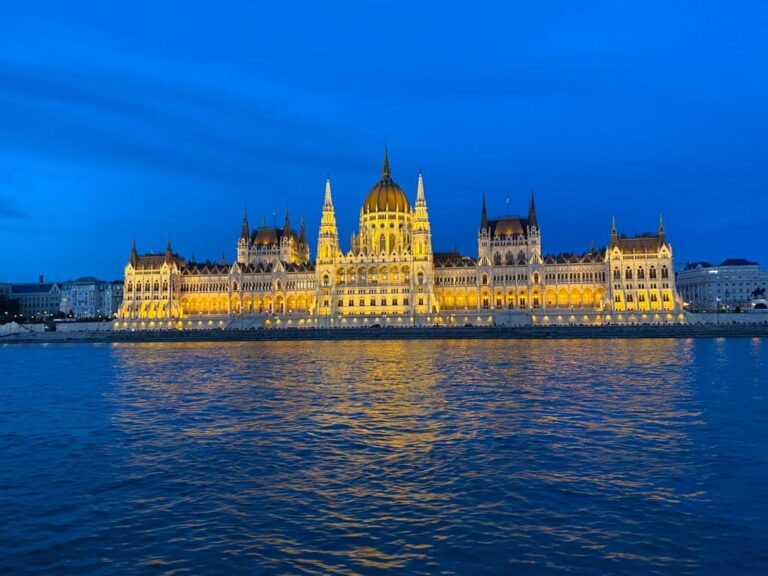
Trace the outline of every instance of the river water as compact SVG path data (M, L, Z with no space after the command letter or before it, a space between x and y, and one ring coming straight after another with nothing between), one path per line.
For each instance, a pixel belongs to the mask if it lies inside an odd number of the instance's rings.
M660 340L263 342L211 344L0 345L0 573L25 574L530 574L768 574L768 341L761 339Z

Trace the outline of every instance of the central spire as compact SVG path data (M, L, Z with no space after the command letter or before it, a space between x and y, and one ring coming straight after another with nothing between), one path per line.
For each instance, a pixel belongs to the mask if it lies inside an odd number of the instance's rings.
M391 174L390 169L388 158L388 151L385 143L384 156L382 171L382 180L386 180L390 178Z

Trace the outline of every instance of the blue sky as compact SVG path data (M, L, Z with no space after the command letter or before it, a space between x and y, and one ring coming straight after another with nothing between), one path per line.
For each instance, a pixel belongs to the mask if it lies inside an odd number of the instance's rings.
M525 212L531 189L535 191L545 252L578 251L606 243L613 214L622 233L653 231L662 212L677 262L745 256L767 265L768 159L768 5L762 2L525 2L473 3L368 1L364 2L128 2L5 2L0 32L0 280L66 279L86 275L120 278L134 237L141 251L162 251L168 238L181 255L232 260L244 205L253 225L282 218L287 206L295 224L303 213L314 251L326 173L330 172L342 243L346 247L368 189L378 180L384 140L388 142L393 175L413 201L418 170L423 169L435 250L454 248L474 256L481 198L485 190L491 215Z

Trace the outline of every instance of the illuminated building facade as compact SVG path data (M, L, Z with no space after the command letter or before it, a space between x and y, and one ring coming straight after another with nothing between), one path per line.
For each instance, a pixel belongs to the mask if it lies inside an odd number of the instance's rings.
M576 254L554 256L542 254L539 223L533 196L526 217L488 218L483 197L476 258L453 252L433 253L429 218L422 174L418 175L415 205L411 205L404 191L392 178L386 151L380 180L371 188L360 210L359 226L345 252L340 245L330 180L326 181L315 261L311 260L303 220L298 231L292 228L287 214L282 228L262 226L252 231L244 214L235 262L203 263L183 260L168 244L163 255L139 255L134 244L125 272L125 294L116 328L304 327L387 326L561 323L648 323L679 321L680 301L675 291L671 249L661 220L657 233L629 238L619 234L614 221L608 247Z

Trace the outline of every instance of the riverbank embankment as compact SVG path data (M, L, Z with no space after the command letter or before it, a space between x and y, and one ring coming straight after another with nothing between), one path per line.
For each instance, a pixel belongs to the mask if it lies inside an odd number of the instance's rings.
M21 333L0 337L0 344L42 343L46 344L65 343L179 342L210 342L233 341L339 340L460 339L589 339L682 338L739 338L768 337L768 324L676 324L668 325L563 326L537 326L515 327L503 326L481 327L357 328L333 329L294 328L278 329L227 330L64 332Z

